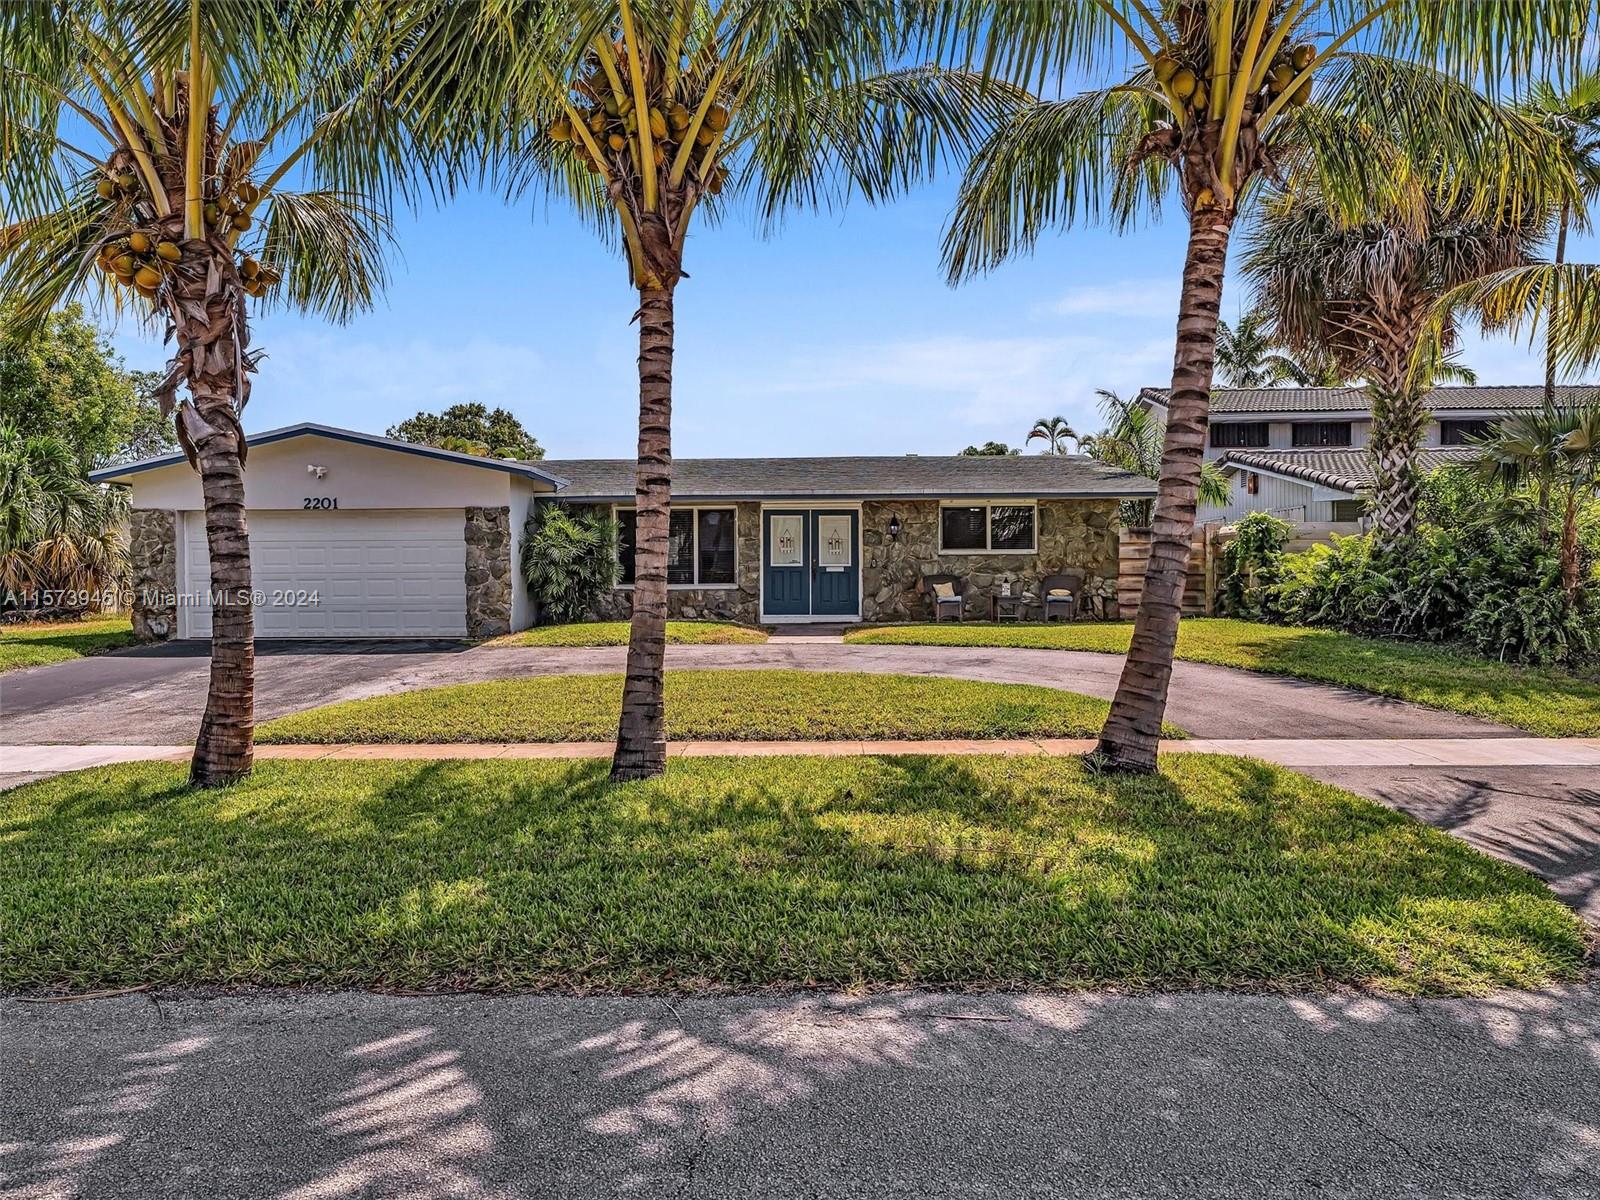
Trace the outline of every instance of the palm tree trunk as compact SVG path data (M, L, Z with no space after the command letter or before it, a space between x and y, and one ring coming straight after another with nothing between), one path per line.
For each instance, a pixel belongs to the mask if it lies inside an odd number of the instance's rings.
M1576 600L1580 586L1580 563L1578 529L1579 487L1574 480L1569 489L1564 511L1559 554L1561 567L1563 592L1569 602Z
M1417 462L1429 415L1419 389L1403 382L1396 387L1370 386L1372 422L1368 453L1375 479L1372 496L1372 517L1378 543L1387 547L1414 533L1420 486Z
M252 580L243 477L244 436L236 413L241 389L242 313L238 294L224 283L209 289L203 279L213 274L196 264L185 264L187 288L179 306L185 314L177 323L180 356L188 363L189 402L178 411L179 430L200 471L205 512L213 611L210 677L206 705L191 764L190 784L208 787L224 785L245 777L252 769L254 665Z
M664 704L663 698L667 583L667 556L670 522L672 365L674 336L673 293L672 288L640 288L640 351L638 361L640 393L636 512L635 581L623 700L610 778L618 781L648 778L661 774L665 767Z
M1560 298L1559 279L1555 283L1546 322L1545 373L1544 402L1547 413L1555 407L1557 378L1555 329ZM1564 263L1570 211L1569 203L1563 200L1559 213L1553 263L1558 268Z
M1111 770L1154 771L1169 685L1188 566L1208 420L1217 328L1233 216L1213 207L1192 213L1187 257L1183 274L1173 377L1168 406L1168 419L1144 588L1124 669L1095 753Z

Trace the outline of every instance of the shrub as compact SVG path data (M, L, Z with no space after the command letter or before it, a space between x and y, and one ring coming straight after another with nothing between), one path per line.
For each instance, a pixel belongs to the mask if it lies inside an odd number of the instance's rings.
M521 565L532 597L539 606L540 623L567 623L588 617L598 600L616 584L618 572L616 523L600 509L574 510L556 502L537 505L528 518Z
M1247 515L1237 523L1232 541L1228 543L1223 553L1224 574L1220 583L1217 600L1220 612L1224 615L1258 619L1266 615L1270 591L1277 579L1284 556L1284 548L1294 530L1290 523L1264 512L1254 512Z

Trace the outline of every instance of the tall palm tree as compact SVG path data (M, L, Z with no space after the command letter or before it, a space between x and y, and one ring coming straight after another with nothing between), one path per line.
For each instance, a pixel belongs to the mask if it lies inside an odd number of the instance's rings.
M1535 413L1516 414L1502 421L1480 445L1477 464L1482 473L1512 491L1532 483L1538 496L1541 510L1547 512L1555 499L1559 498L1561 509L1559 550L1564 594L1571 599L1581 587L1578 519L1581 506L1600 492L1600 402L1592 400L1547 408Z
M1072 444L1078 441L1078 436L1069 423L1061 416L1037 419L1025 438L1026 443L1042 439L1046 444L1045 453L1052 455L1064 455L1070 453Z
M1429 417L1425 394L1451 366L1460 310L1435 326L1434 310L1442 297L1463 283L1530 262L1547 224L1545 213L1529 205L1516 216L1476 215L1464 196L1432 198L1418 222L1371 221L1351 226L1325 203L1318 188L1308 186L1299 196L1274 195L1248 239L1242 271L1285 344L1298 351L1326 355L1344 373L1366 379L1373 420L1367 451L1375 475L1370 507L1378 540L1392 544L1414 532L1421 477L1418 460ZM1419 361L1417 353L1426 340L1430 351Z
M246 449L241 420L259 353L250 349L251 300L343 319L369 304L383 277L388 167L400 146L383 86L390 32L384 12L347 0L286 0L269 7L230 0L62 0L0 6L0 204L8 222L0 231L0 303L14 303L18 322L39 321L57 304L83 290L163 331L176 350L158 392L165 408L176 408L176 434L201 478L215 610L209 690L191 766L192 783L210 786L236 780L252 768L254 655L250 560L242 481Z
M612 779L643 779L664 770L663 688L671 463L672 378L676 289L685 276L685 242L697 216L715 222L735 195L748 197L769 222L790 207L834 206L855 191L876 200L928 173L979 118L1009 99L974 76L928 68L901 68L913 30L912 7L893 0L495 0L468 7L447 1L432 8L430 31L418 44L411 102L444 113L459 133L468 117L488 126L495 166L512 195L534 190L570 203L621 249L629 282L637 290L639 419L633 614Z
M1145 588L1121 682L1097 750L1112 768L1153 771L1170 678L1206 433L1223 279L1232 231L1263 178L1314 179L1352 219L1374 202L1414 215L1422 206L1427 178L1462 178L1506 159L1531 140L1525 129L1455 77L1521 80L1541 53L1564 65L1576 60L1590 16L1592 0L1558 0L1543 4L1438 4L1428 0L1169 0L1086 0L1039 5L975 0L953 6L942 31L1000 78L1055 87L1068 70L1134 61L1103 87L1060 100L1041 100L1022 106L987 141L967 171L946 243L946 261L954 280L1030 248L1044 228L1105 217L1124 230L1160 212L1164 200L1177 199L1188 219L1168 424ZM1503 181L1510 194L1492 202L1516 205L1529 178L1519 175Z
M1588 208L1600 193L1600 70L1590 69L1577 74L1570 81L1544 80L1535 81L1521 108L1527 118L1553 134L1561 155L1579 188L1578 202L1563 196L1556 216L1552 262L1558 269L1565 263L1569 230L1576 226L1580 231L1588 228ZM1556 319L1548 323L1545 352L1545 407L1552 410L1556 405L1557 365ZM1552 283L1551 307L1559 307L1559 276Z

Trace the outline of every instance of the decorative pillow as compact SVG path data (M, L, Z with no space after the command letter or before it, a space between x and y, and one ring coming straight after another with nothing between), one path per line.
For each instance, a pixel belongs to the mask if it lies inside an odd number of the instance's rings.
M935 597L942 600L955 599L955 594L954 585L949 582L938 582L933 585Z
M1065 599L1071 599L1072 593L1069 589L1059 588L1051 588L1048 594L1050 598Z

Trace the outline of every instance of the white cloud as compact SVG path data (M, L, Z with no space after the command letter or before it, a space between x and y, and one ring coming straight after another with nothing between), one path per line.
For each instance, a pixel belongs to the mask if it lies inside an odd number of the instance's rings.
M445 346L428 340L346 340L333 333L290 333L257 339L266 354L255 389L256 396L290 412L341 423L341 412L364 415L365 425L406 417L415 411L471 401L520 409L533 395L545 365L539 353L526 346L478 338Z
M1171 357L1171 341L1157 337L1125 341L1080 335L988 338L954 334L935 337L802 350L779 368L747 372L747 385L771 395L804 396L869 410L891 409L910 415L920 435L954 423L974 432L1015 442L1034 418L1058 413L1087 430L1097 423L1094 390L1103 387L1126 391L1159 379Z
M1166 319L1175 319L1179 294L1179 278L1119 280L1073 287L1056 299L1043 305L1036 315L1085 316L1117 316Z

